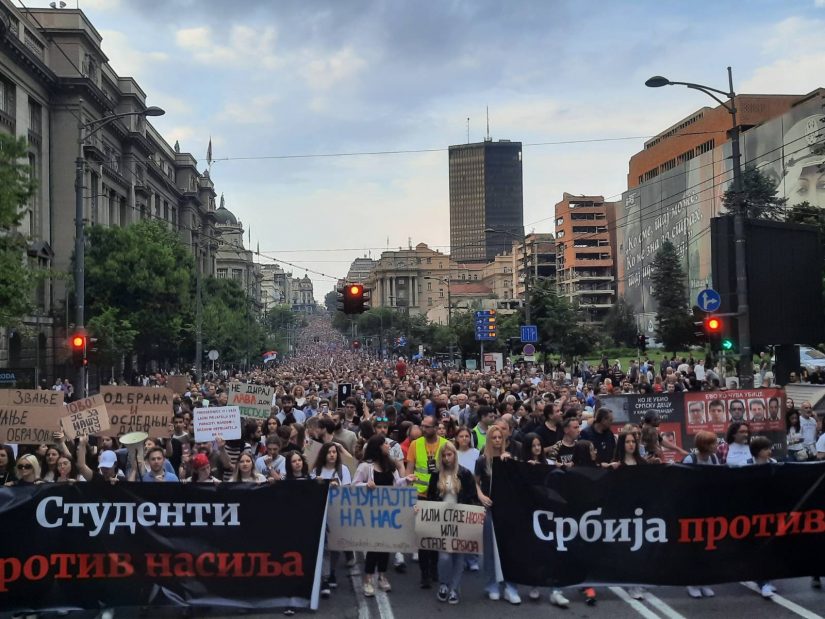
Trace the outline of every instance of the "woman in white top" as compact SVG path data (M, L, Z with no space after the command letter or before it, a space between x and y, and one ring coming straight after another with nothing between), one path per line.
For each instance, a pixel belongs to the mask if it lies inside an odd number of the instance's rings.
M254 461L251 455L247 452L243 452L239 457L231 481L235 482L258 483L266 483L267 478L256 470Z
M351 485L352 481L350 471L342 463L340 451L336 443L327 443L322 446L315 463L311 475L313 479L329 479L333 485Z
M475 464L479 457L480 453L478 449L472 446L471 434L469 429L463 425L458 431L455 438L455 442L457 449L459 465L471 471L475 471Z
M787 448L787 460L792 462L795 461L807 461L809 457L807 449L805 447L805 440L802 431L799 413L795 410L790 410L786 412Z

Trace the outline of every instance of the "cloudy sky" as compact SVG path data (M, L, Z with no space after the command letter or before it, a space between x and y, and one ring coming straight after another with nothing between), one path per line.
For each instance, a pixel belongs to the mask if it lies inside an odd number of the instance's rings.
M135 76L148 95L148 104L164 107L168 115L152 120L171 144L176 140L204 164L209 135L213 141L213 178L228 206L251 232L253 250L259 243L263 261L280 260L299 277L309 270L319 302L356 256L423 242L447 252L449 243L448 145L467 141L467 117L471 142L485 135L485 106L489 106L491 137L523 141L525 225L528 231L553 232L553 207L564 191L615 198L625 189L628 160L644 140L711 101L685 88L648 89L642 84L653 74L726 88L725 66L732 65L737 93L805 93L825 84L825 0L692 0L686 1L522 0L67 0L70 9L78 4L103 36L103 49L118 74ZM48 0L22 0L26 6L47 6ZM381 151L420 151L395 154L345 155Z

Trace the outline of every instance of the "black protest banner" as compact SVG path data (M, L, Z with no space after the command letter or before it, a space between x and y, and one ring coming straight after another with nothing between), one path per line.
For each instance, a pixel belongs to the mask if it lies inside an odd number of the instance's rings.
M532 586L557 586L581 583L619 583L665 585L700 585L746 580L762 580L805 576L821 573L821 558L825 552L825 463L764 465L733 468L720 466L644 465L611 469L575 468L564 471L544 466L495 459L492 484L493 522L505 580Z
M54 484L0 488L0 608L7 612L75 607L172 605L317 608L320 579L320 553L327 492L327 484L307 481L260 486L241 484L118 483Z

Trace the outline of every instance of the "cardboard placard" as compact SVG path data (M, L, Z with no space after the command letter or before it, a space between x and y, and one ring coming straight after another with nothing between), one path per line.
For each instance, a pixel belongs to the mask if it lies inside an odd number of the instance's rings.
M195 408L193 422L196 442L204 442L213 441L219 435L226 440L241 439L241 419L239 407L235 406L227 406L224 407Z
M417 500L417 490L413 487L378 487L370 490L365 486L331 486L328 495L328 543L331 550L374 552L394 552L411 553L417 550L414 506Z
M265 419L270 417L273 398L274 389L268 386L251 383L232 382L227 386L228 404L238 406L241 412L242 417L258 418Z
M417 501L418 508L415 514L415 530L417 537L417 549L422 550L430 550L451 553L460 553L481 554L483 550L483 528L486 512L485 507L436 501Z
M175 394L182 395L189 390L190 376L185 374L183 375L170 375L166 376L166 386Z
M110 423L108 411L102 395L98 395L68 404L65 408L69 414L61 417L61 426L67 439L73 440L79 436L103 433L110 429Z
M35 444L53 443L53 433L61 431L60 420L61 415L65 414L63 406L57 407L40 407L24 405L0 404L0 443Z
M103 386L100 390L109 414L111 428L110 433L118 436L126 433L138 431L146 432L151 436L166 435L173 415L173 391L167 388Z
M64 403L64 395L62 391L44 390L16 389L0 389L0 405L24 406L47 407L54 407L58 408L62 411Z

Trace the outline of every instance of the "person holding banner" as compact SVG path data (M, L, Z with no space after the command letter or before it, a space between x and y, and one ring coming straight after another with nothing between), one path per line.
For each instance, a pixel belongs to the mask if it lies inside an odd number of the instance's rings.
M402 486L414 480L413 475L406 478L399 475L397 465L389 454L390 448L383 435L375 434L367 442L364 449L364 461L358 466L353 481L353 485L360 486L365 486L371 490L379 486ZM365 560L365 565L363 577L363 592L365 597L373 597L375 593L374 575L377 569L378 575L377 585L379 589L386 592L391 591L391 585L386 576L387 569L389 562L389 553L367 552Z
M626 431L622 430L619 435L616 444L615 454L611 466L615 468L626 466L635 466L649 463L641 456L640 446L636 430Z
M462 504L477 505L479 497L478 486L471 472L459 464L457 451L453 443L445 442L440 448L437 458L437 471L430 476L426 496L427 500ZM464 554L456 553L438 552L438 579L440 584L437 593L437 600L455 605L461 600L459 593L465 558ZM432 418L428 418L425 423L435 422Z
M310 480L307 462L303 455L298 451L289 451L284 456L286 463L286 474L285 478L288 480Z
M12 449L9 445L0 444L0 485L4 485L8 482L15 480L14 467L14 453Z
M243 451L239 457L237 462L236 467L231 479L232 482L251 483L266 483L267 478L255 469L255 462L249 452Z

